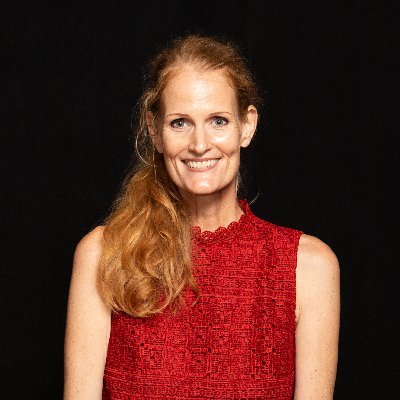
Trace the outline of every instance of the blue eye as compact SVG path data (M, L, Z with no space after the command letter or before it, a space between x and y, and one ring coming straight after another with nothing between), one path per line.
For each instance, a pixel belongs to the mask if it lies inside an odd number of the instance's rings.
M172 128L179 129L184 127L185 125L185 119L183 118L179 118L179 119L172 120L170 124Z
M224 126L228 124L228 120L226 118L218 116L215 116L213 120L215 126L220 127Z

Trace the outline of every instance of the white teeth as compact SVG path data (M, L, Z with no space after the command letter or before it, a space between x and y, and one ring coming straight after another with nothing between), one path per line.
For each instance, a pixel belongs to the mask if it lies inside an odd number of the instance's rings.
M201 161L193 161L185 160L185 164L190 168L196 169L197 168L208 168L213 166L220 160L218 159L211 159L213 160Z

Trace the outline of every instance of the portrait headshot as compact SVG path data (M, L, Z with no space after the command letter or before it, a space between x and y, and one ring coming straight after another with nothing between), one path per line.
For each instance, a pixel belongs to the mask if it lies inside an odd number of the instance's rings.
M3 385L1 399L119 400L211 399L330 400L394 398L397 355L393 321L396 278L393 257L396 223L388 207L389 189L395 187L394 148L382 121L392 127L390 115L396 103L389 101L395 71L383 61L390 46L379 46L389 28L382 6L345 7L338 3L302 4L270 1L164 2L152 0L145 2L59 4L34 4L10 9L6 18L8 34L6 125L6 166L11 171L7 192L5 253Z
M174 41L170 47L158 53L146 68L147 84L138 106L139 119L135 143L138 157L134 172L128 176L112 211L103 225L96 227L80 241L75 252L69 300L66 340L66 364L65 399L72 399L84 392L90 398L121 398L246 398L271 399L332 398L337 362L339 319L339 263L330 248L317 238L264 221L253 214L246 199L238 199L240 152L250 145L257 128L259 99L257 89L244 60L233 45L205 36L187 36Z

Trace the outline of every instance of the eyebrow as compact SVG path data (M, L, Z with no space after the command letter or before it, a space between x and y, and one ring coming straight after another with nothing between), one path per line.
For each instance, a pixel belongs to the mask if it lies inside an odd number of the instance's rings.
M172 113L165 116L165 118L167 118L172 116L185 117L189 117L189 115L188 114L180 113Z
M183 117L190 117L190 115L183 113L172 113L165 116L165 118L166 118L174 116ZM210 116L214 116L224 114L228 114L232 116L233 114L227 111L217 111L219 112L214 112L208 115Z

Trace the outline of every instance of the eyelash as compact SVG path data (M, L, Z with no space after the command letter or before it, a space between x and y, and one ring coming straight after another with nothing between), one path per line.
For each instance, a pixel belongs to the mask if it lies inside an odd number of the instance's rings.
M219 120L223 120L224 122L224 124L222 125L217 125L218 127L223 126L224 126L228 125L229 121L226 118L218 116L213 117L214 119L214 121Z
M184 118L178 118L180 119L176 119L172 121L171 120L170 126L175 129L180 129L183 127L179 126L176 126L174 125L180 122L186 122Z
M179 126L174 125L180 122L186 122L186 119L184 118L180 118L172 121L171 120L170 126L175 129L179 129L184 128ZM224 124L222 125L217 125L215 126L220 127L228 125L229 121L225 118L220 116L215 116L211 118L213 118L213 122L220 120L224 121Z

